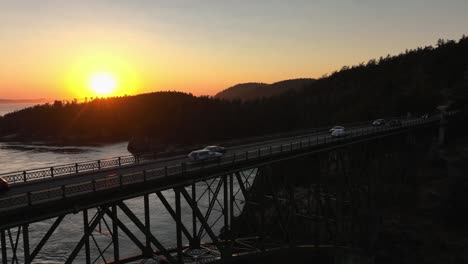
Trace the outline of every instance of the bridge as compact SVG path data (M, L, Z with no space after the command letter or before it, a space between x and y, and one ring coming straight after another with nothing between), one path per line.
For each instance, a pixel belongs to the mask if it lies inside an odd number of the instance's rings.
M63 253L65 263L134 263L147 258L163 258L172 263L231 262L247 258L258 257L285 249L305 249L316 253L342 251L365 252L371 249L379 227L379 218L386 205L404 194L405 186L412 183L412 168L421 161L439 133L441 116L435 116L425 119L403 119L401 126L383 126L375 127L361 124L348 129L349 133L346 137L332 137L327 130L314 131L233 146L222 158L212 162L189 162L184 155L167 153L162 157L151 155L132 156L9 173L0 175L11 182L11 190L0 195L0 227L1 263L33 263L47 247L49 241L58 228L75 228L80 235L69 252ZM158 217L162 211L169 216L173 231L169 237L158 237ZM39 233L35 227L39 223L48 225L46 232ZM69 216L78 224L68 227L64 220ZM107 234L106 239L96 239L98 233Z

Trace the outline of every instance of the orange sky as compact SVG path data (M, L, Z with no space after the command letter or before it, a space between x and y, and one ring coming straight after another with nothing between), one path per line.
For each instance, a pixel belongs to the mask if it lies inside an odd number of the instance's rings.
M467 1L407 1L399 0L382 2L365 0L319 1L296 0L291 2L272 0L240 1L236 4L209 0L191 1L145 0L137 1L123 0L115 1L103 0L63 1L45 0L39 1L17 0L0 3L0 98L34 98L67 99L97 96L89 86L91 76L101 72L111 73L118 83L112 95L134 94L162 90L177 90L202 95L212 95L221 90L241 82L273 82L285 79L304 77L316 78L347 65L355 64L388 54L396 54L408 48L433 44L440 38L458 39L464 32L468 19L464 12L468 9Z

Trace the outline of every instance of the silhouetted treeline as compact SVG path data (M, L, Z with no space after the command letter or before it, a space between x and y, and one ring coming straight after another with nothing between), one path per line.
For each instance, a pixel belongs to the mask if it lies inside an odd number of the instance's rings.
M301 91L291 90L278 96L249 101L234 100L230 101L175 92L159 92L134 96L97 99L84 103L57 101L53 104L40 105L0 117L0 136L5 140L41 140L66 143L80 144L121 141L133 138L151 138L151 144L166 146L205 143L212 141L250 136L371 119L380 117L405 115L409 112L416 114L436 112L436 106L453 101L453 105L460 109L466 108L468 99L468 39L464 37L458 41L439 41L436 47L426 47L407 51L399 55L383 57L351 67L346 67L314 82Z

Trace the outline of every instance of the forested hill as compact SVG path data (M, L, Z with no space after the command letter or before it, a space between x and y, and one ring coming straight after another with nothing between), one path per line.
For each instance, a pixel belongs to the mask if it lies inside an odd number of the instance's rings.
M218 93L213 97L217 98L230 100L239 99L249 99L258 98L257 94L259 90L269 85L270 84L262 83L251 82L249 83L243 83L235 85L224 90Z
M308 86L316 80L313 79L302 78L298 79L285 80L271 84L259 83L248 83L238 84L222 91L215 95L215 99L216 98L231 100L239 99L242 100L250 100L259 99L263 97L269 97L281 94L290 90L300 90Z
M356 121L373 119L380 117L404 115L409 112L417 114L435 112L437 106L451 102L458 109L467 109L468 102L468 38L463 38L459 41L439 41L436 47L426 47L408 51L396 56L388 56L350 67L345 67L327 77L321 78L302 90L289 90L285 93L267 98L246 101L236 100L232 101L208 97L199 97L177 92L160 92L142 95L94 100L86 103L64 102L57 101L53 104L47 104L26 109L0 117L0 140L42 140L71 144L84 144L128 140L133 138L132 142L144 142L135 151L161 150L168 146L207 143L217 140L236 138Z
M458 41L451 41L439 40L436 47L429 46L406 51L396 56L388 56L370 60L364 63L350 67L345 66L340 71L332 73L329 77L319 79L312 85L314 89L305 89L298 99L302 99L303 104L326 113L332 113L331 117L340 120L358 117L367 118L375 117L376 113L384 115L402 114L408 112L431 111L438 104L446 104L453 100L459 107L466 106L466 93L468 89L468 38L463 37Z

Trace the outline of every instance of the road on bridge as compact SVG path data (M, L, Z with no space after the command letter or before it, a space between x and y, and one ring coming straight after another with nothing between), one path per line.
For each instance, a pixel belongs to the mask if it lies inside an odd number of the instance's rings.
M150 171L159 168L169 167L180 164L184 162L191 166L198 166L188 159L186 155L176 155L168 157L154 160L150 162L146 162L142 164L130 165L124 167L107 169L96 171L86 172L36 180L11 184L10 190L0 195L0 199L6 198L10 196L15 196L19 194L41 190L56 188L65 185L77 184L83 182L87 182L108 177L113 177L118 174L128 174L145 170ZM305 139L310 141L313 145L323 141L331 135L327 130L326 132L307 134L298 136L266 141L258 143L245 144L229 148L227 155L238 155L261 148L266 148L273 146L295 144ZM355 134L361 131L367 131L373 127L371 125L348 128L347 131ZM402 127L415 120L415 119L405 120L402 123Z

